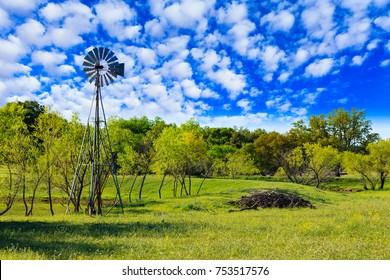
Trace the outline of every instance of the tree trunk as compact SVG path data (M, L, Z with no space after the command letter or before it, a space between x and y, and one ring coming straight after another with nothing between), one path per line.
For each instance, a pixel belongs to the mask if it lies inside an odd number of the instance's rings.
M198 189L197 194L198 195L199 194L204 182L205 182L205 181L207 177L204 177Z
M133 189L137 178L139 176L137 175L136 174L133 180L132 184L129 191L129 202L131 205L132 201L132 197L131 199Z
M165 172L162 179L159 189L158 193L159 191L159 198L162 199L162 195L161 192L164 182L166 176Z
M381 172L380 175L380 187L378 188L383 189L384 189L384 186L386 178L387 177L385 173L383 172Z
M142 192L144 184L145 179L147 175L146 173L145 173L142 179L141 186L140 184L139 196L139 200L143 199L142 198Z

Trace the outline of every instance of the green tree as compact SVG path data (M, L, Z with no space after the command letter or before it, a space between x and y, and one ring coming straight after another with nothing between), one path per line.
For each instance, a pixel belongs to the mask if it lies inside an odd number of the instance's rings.
M347 172L360 175L363 187L366 191L370 187L374 191L379 181L379 177L377 172L373 168L373 164L372 159L370 155L358 154L348 151L343 153L342 163Z
M5 165L7 170L7 177L3 180L1 180L1 187L6 190L7 194L5 211L4 209L0 214L3 214L10 210L17 194L20 189L22 192L22 198L25 208L25 215L27 215L29 209L27 201L29 170L28 168L32 157L31 149L35 144L29 132L27 125L24 121L25 119L26 111L20 103L8 103L0 109L0 164Z
M57 113L53 112L47 112L40 115L38 118L34 134L37 139L42 143L43 153L43 158L42 163L45 165L46 175L47 192L49 199L50 213L54 215L53 201L52 197L53 185L54 178L58 173L56 169L56 163L57 159L54 152L54 147L56 143L60 138L66 125L66 121Z
M235 153L228 156L228 160L227 165L229 172L233 179L235 179L237 175L251 175L255 174L259 171L258 170L254 164L254 162L251 158L249 154L244 151L246 150L242 148L242 149L237 150Z
M381 140L376 143L372 143L368 144L367 150L368 150L372 165L372 169L379 175L380 184L379 188L382 189L384 188L385 181L390 171L390 139L385 140Z

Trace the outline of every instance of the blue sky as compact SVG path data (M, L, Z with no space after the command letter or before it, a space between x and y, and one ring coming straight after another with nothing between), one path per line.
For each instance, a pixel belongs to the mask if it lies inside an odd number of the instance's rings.
M36 100L68 117L75 111L85 120L89 109L94 86L89 84L82 71L82 64L86 52L97 46L110 48L125 65L125 76L102 90L107 115L126 118L145 115L150 118L159 116L168 122L182 123L194 116L201 125L258 128L283 132L289 129L291 123L299 119L308 120L311 115L326 114L338 107L362 109L373 123L373 129L387 139L390 134L390 0L368 0L232 1L207 0L159 1L122 1L118 0L86 1L0 0L0 106L10 101Z

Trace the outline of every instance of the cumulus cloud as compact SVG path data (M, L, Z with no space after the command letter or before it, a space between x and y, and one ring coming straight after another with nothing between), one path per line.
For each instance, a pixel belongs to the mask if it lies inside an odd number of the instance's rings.
M220 23L228 24L232 25L241 22L241 21L246 19L248 15L247 7L246 7L245 3L240 3L240 4L235 1L233 3L229 4L228 4L226 8L219 8L218 12L217 13L217 17Z
M135 11L128 6L125 1L117 0L105 0L107 1L101 2L94 7L96 12L97 17L99 21L107 32L109 36L114 37L121 41L129 39L134 39L138 37L140 33L142 27L139 25L132 25L135 19L136 15Z
M0 60L8 62L15 62L22 57L28 52L28 48L25 46L24 42L20 40L20 39L13 35L11 35L6 39L1 39L0 37Z
M343 33L339 34L335 37L335 41L337 46L340 50L350 47L355 47L360 48L366 43L369 38L370 33L371 29L371 21L367 18L363 18L365 19L353 20L349 25L348 32Z
M387 31L390 31L390 13L389 11L389 16L383 16L379 17L374 20L374 23L383 29Z
M12 23L7 12L0 8L0 31L6 29L11 26Z
M322 38L334 27L335 23L333 20L335 9L335 5L331 1L327 0L319 0L317 1L306 1L309 2L305 9L301 15L301 19L305 27L310 35L315 38Z
M73 66L63 64L67 58L66 54L55 51L34 51L31 56L32 62L35 64L43 66L45 71L50 75L56 75L65 76L76 72Z
M355 66L359 66L363 64L363 63L367 58L368 57L366 53L364 56L358 55L354 56L352 59L352 65Z
M39 81L35 77L25 76L19 76L21 77L16 77L3 80L0 80L0 96L5 97L4 100L2 97L1 101L4 105L3 101L8 102L19 100L19 101L32 100L36 99L34 93L40 90L41 85Z
M31 13L40 3L44 2L44 0L16 0L12 1L4 0L0 0L0 6L3 6L4 9L13 13L13 14L24 15Z
M332 68L334 64L334 62L332 58L323 58L325 59L317 60L309 65L305 68L305 74L309 76L316 77L321 77L326 75Z
M46 29L41 23L36 20L32 19L28 19L26 22L16 28L16 33L17 35L24 43L33 45L38 46L43 46L47 43L47 39L44 37Z
M285 52L282 50L280 50L278 46L266 46L264 50L261 52L260 57L263 63L265 71L275 72L279 67L279 64L284 60L285 56Z
M242 99L238 101L237 104L238 107L242 108L243 112L246 113L252 109L253 103L247 99Z
M293 14L286 10L284 10L277 13L273 11L270 13L262 17L261 22L261 24L268 24L272 30L277 31L288 31L293 27L295 20L295 18Z

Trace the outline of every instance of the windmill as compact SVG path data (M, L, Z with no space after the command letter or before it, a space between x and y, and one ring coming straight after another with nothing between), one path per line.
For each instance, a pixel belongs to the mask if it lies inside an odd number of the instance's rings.
M86 210L90 216L95 214L102 215L102 193L106 182L111 174L116 190L116 197L114 205L119 203L123 214L123 206L120 194L120 190L115 169L115 159L113 154L107 126L101 92L101 88L114 82L114 78L120 76L124 77L124 64L118 62L118 59L112 51L103 47L97 47L88 52L84 59L83 70L90 83L95 84L95 92L93 98L86 128L84 134L68 202L66 213L69 211L69 205L72 200L77 201L76 196L80 197L82 189L89 184L89 193L88 206Z

